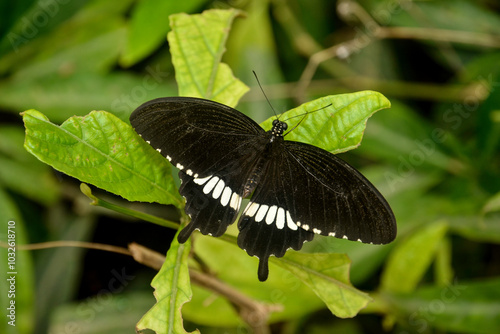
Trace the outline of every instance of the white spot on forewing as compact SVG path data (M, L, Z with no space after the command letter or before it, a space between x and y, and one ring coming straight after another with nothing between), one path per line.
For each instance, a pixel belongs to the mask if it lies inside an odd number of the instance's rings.
M241 198L237 193L233 193L231 198L230 205L234 210L238 211L241 203Z
M184 166L178 163L177 162L176 167L181 170L185 167Z
M292 230L297 230L298 228L298 227L294 222L292 219L290 214L288 210L286 213L287 223L288 228L290 228Z
M219 197L224 189L225 185L224 181L221 178L217 184L213 192L212 197L215 199L219 198Z
M301 228L307 231L309 231L309 225L307 224L303 224L299 226L301 227ZM299 224L298 222L297 225Z
M277 212L276 221L276 227L279 229L283 229L283 228L285 224L285 211L284 209L280 207Z
M345 235L341 238L346 239L347 239L349 238Z
M148 140L145 141L149 144L150 144L150 141Z
M223 194L222 192L221 203L224 207L225 206L228 204L231 198L232 191L227 185L224 189Z
M336 233L334 232L329 232L328 235L329 236L335 237Z
M186 170L186 174L190 176L193 176L193 173L191 169L187 169L189 170Z
M313 229L313 233L317 234L321 234L322 231L318 229L314 228Z
M362 242L362 240L358 238L357 240L358 242Z
M161 153L161 149L160 150L159 148L155 150L158 151L160 153Z
M168 155L167 154L166 158L169 162L170 161L173 159Z
M274 205L269 208L269 209L266 216L266 223L269 225L273 223L276 215L277 209L278 209L276 205Z
M204 184L211 178L212 178L212 175L204 178L202 178L200 179L195 177L193 181L195 183L199 185L203 185Z
M218 182L220 177L214 176L206 183L203 189L203 191L205 194L209 194L213 189Z
M265 217L267 212L269 208L269 206L267 205L261 205L256 215L256 219L255 217L256 222L261 222L264 218Z
M259 207L259 204L255 203L256 202L251 202L247 207L247 209L245 211L245 215L249 217L253 217L257 211Z

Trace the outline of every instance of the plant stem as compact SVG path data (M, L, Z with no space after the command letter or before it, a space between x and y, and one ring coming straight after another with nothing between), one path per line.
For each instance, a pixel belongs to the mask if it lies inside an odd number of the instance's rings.
M179 223L160 218L155 216L133 210L116 205L108 202L99 198L92 194L90 187L83 182L80 186L81 192L92 200L91 205L98 206L120 213L153 223L162 226L174 229L176 230L179 229L180 225Z

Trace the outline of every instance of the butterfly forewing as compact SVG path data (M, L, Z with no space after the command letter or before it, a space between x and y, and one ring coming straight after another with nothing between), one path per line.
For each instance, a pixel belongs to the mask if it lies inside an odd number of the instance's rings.
M142 105L133 112L130 118L131 123L135 130L149 143L177 167L189 174L205 176L220 169L220 166L237 160L237 155L249 151L245 144L252 144L255 136L261 135L265 132L259 125L245 115L227 106L207 100L192 98L172 97L152 100ZM228 147L235 148L228 153ZM234 144L229 146L228 142Z
M192 222L179 234L179 241L185 242L194 229L198 229L204 234L219 236L224 233L228 225L234 222L240 207L245 185L261 150L265 147L265 131L252 120L243 114L225 105L202 99L177 97L152 100L139 107L131 116L131 124L140 135L175 166L180 169L181 186L179 190L186 199L186 213L191 216Z

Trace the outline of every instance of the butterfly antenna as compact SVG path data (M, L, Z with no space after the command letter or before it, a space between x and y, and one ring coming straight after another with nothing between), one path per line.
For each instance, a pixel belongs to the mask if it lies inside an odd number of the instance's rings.
M275 110L270 102L270 101L267 96L263 89L261 84L255 71L252 70L252 72L254 75L261 91L266 99L267 102L277 118L279 119Z
M302 121L304 121L307 115L314 112L319 111L326 108L330 107L332 105L331 103L327 105L316 110L304 113L305 114L296 115L286 119L285 122L291 119L303 116L302 118L294 127L284 134L284 136L285 136L291 132L299 126Z

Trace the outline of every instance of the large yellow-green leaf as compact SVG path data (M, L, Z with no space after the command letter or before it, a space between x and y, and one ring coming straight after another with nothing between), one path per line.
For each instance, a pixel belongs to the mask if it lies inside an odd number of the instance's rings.
M153 0L143 0L138 2L133 9L131 16L128 37L120 61L125 66L130 66L138 62L150 54L165 41L167 33L170 29L168 20L168 16L174 13L189 12L201 6L206 0L175 1Z
M409 293L415 289L425 273L434 257L439 246L445 236L448 229L448 223L441 221L425 226L406 239L401 241L393 251L388 260L387 265L382 275L381 286L384 291Z
M159 154L141 139L130 126L111 114L103 111L95 111L83 117L72 117L60 126L52 123L41 113L35 110L28 110L22 114L26 129L25 148L39 159L58 170L85 182L119 195L131 201L137 201L158 202L164 204L173 204L180 207L183 203L175 188L170 170L170 164Z
M170 23L172 31L167 34L176 74L176 80L178 84L180 96L189 96L210 99L234 107L242 95L248 90L247 86L233 76L231 69L221 61L231 24L235 17L239 15L239 10L208 10L199 15L175 14L170 16Z
M286 269L296 276L314 291L319 298L321 298L332 313L337 316L343 318L353 317L372 300L366 293L365 293L352 286L349 280L349 270L351 262L347 255L333 253L329 254L325 253L308 254L292 251L288 251L285 257L278 259L272 258L274 263L279 265Z
M362 91L354 93L327 96L308 102L281 115L280 119L287 122L289 130L293 129L300 122L299 126L288 134L285 138L289 140L304 142L322 148L335 154L353 149L360 145L368 118L373 115L376 111L390 107L390 101L380 93L372 91ZM275 117L272 117L261 124L264 129L269 130Z
M219 279L229 286L250 298L265 305L274 305L279 309L269 315L269 323L275 323L300 318L324 307L323 302L305 285L296 277L285 269L277 265L272 260L269 264L269 278L264 282L260 282L257 277L258 259L250 256L236 245L220 239L196 233L194 249L199 259L213 271ZM243 320L237 316L237 312L224 296L216 296L213 291L194 285L193 290L193 300L183 307L183 313L186 319L201 325L220 327L236 327L242 324ZM236 230L237 226L231 226L230 230ZM191 265L196 266L196 262L192 260ZM219 315L215 318L213 314Z
M136 327L138 331L146 329L154 330L158 334L176 334L187 333L184 329L181 311L182 305L190 300L192 296L188 266L188 258L190 250L190 240L184 244L179 244L176 236L172 242L165 261L161 269L150 284L155 288L154 294L157 302L144 316L139 322Z

